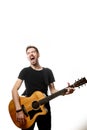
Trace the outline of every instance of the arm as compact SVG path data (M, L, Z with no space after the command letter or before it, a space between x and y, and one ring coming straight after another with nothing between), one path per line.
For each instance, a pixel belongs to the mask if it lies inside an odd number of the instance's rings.
M49 87L51 94L52 94L58 91L55 87L54 84L55 83L50 83ZM74 88L70 88L70 84L68 82L68 87L66 87L67 91L64 95L72 94L75 90Z
M54 85L54 83L50 83L49 87L51 94L52 94L58 91L58 89L57 91Z
M20 88L23 81L20 79L18 79L14 85L12 90L12 94L13 100L15 105L16 111L21 109L21 105L19 101L19 97L18 90ZM16 112L16 117L17 121L23 124L25 124L25 116L23 112L24 111L18 111L20 112Z
M20 87L22 83L22 80L18 79L14 85L12 91L12 95L13 99L16 109L17 110L21 109L21 106L19 101L19 97L18 90Z

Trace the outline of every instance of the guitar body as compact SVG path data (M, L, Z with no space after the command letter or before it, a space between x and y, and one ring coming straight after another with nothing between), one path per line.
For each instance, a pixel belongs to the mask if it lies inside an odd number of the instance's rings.
M39 100L43 99L44 97L45 99L45 95L39 91L34 92L30 97L22 97L21 95L20 100L21 105L23 108L23 110L25 114L25 118L26 122L24 125L20 124L16 119L16 111L15 107L14 102L13 100L10 101L9 106L9 112L12 119L15 125L20 128L25 129L26 129L32 126L36 119L39 115L45 115L47 112L47 110L44 105L40 105L38 104ZM35 102L36 104L37 105L34 104Z

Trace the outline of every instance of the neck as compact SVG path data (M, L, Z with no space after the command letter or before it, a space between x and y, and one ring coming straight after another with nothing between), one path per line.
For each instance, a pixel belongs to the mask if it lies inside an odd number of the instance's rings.
M42 67L38 64L39 65L31 65L31 69L32 68L35 70L42 70L44 68Z

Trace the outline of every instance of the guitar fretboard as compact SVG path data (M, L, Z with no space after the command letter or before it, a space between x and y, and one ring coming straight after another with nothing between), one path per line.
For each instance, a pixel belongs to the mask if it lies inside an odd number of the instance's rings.
M49 101L57 97L58 96L63 95L67 92L67 88L66 90L65 88L53 94L48 96L43 99L40 100L39 103L41 105L48 103Z
M58 96L63 95L67 92L67 88L65 88L61 90L57 92L56 92L53 94L48 96L43 99L39 100L39 104L41 105L45 104L51 100L57 97ZM87 81L85 77L77 81L73 84L69 86L69 87L73 88L78 87L84 84L85 83L87 83Z

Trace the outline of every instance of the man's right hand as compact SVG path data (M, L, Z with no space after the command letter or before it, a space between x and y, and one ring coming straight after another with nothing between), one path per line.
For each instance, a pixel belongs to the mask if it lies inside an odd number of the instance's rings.
M19 111L21 112L16 112L16 118L18 122L22 125L25 125L26 122L24 113L22 112L24 111Z

